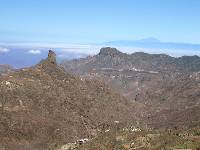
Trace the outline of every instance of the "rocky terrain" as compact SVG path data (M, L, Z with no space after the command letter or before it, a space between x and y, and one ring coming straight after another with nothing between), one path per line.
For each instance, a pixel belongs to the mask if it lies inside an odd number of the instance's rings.
M119 150L199 150L200 146L200 144L199 127L193 127L189 129L169 130L163 131L161 132L157 130L151 131L153 130L132 130L135 128L124 128L120 130L114 130L107 132L92 140L85 144L81 147L78 148L81 150L91 150L95 149L102 150L108 150L112 149Z
M12 70L14 69L10 66L8 65L0 65L0 74L5 73Z
M22 150L45 149L55 149L62 145L82 139L89 139L95 137L100 133L111 129L117 125L115 124L135 124L134 104L111 89L104 83L100 81L94 80L91 81L80 78L68 73L61 67L56 64L56 56L53 51L49 51L49 55L47 59L43 60L35 66L18 70L0 75L0 109L0 149L10 150L14 150L18 149Z
M84 139L83 140L81 144L76 142L77 143L68 143L61 146L60 148L56 149L57 150L92 150L96 149L101 150L112 150L110 149L117 150L199 150L200 148L200 130L199 126L192 126L188 129L189 128L179 128L164 130L156 130L141 128L134 126L130 125L121 127L117 125L115 127L110 130L106 130L106 131L93 138L88 140Z
M167 61L164 63L165 58L176 61L181 58L174 58L164 55L150 55L142 53L136 53L131 55L125 54L113 48L103 48L98 55L77 60L63 62L61 65L56 63L56 54L50 50L47 59L43 60L33 67L3 72L0 76L0 149L9 150L32 150L36 149L41 150L88 150L96 149L101 150L120 149L125 150L142 149L146 150L171 149L194 149L198 150L200 147L200 114L200 74L197 67L183 67L172 65ZM136 63L142 55L146 55L144 59L140 62L142 65ZM134 61L135 54L138 58ZM195 63L190 60L195 66L198 61Z
M176 58L163 54L150 54L139 52L134 53L129 55L121 52L114 48L106 47L108 48L102 48L97 55L70 61L63 61L62 65L70 72L80 75L84 79L97 79L105 82L110 85L116 90L131 101L135 103L137 106L135 110L140 119L139 121L145 122L147 126L156 127L171 127L181 125L195 124L200 122L200 61L200 57L196 56L185 56Z

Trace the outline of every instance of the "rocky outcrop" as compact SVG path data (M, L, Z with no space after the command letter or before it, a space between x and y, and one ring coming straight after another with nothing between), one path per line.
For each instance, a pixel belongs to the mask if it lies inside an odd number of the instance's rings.
M99 54L99 55L106 56L113 56L113 57L121 54L124 54L115 48L107 47L104 48L101 48Z
M56 64L56 54L51 50L49 50L48 57L48 59L47 59L50 63L55 64Z

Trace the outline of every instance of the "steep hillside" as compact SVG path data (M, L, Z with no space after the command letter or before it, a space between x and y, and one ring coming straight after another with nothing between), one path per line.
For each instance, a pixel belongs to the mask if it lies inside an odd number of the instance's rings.
M181 150L188 150L190 149L195 150L199 150L200 148L200 138L199 134L200 128L198 127L193 127L195 128L185 129L162 131L161 133L160 131L140 130L138 131L128 130L128 128L120 130L114 130L107 132L92 140L87 143L78 149L81 150L92 150L96 149L101 150L108 150L113 149L118 150L116 149L125 150L166 150Z
M53 148L63 144L85 138L90 138L107 129L112 128L116 122L121 124L132 123L134 122L134 107L133 103L127 100L112 90L101 81L93 81L83 80L68 73L61 67L57 65L54 51L50 51L47 59L41 61L38 65L8 73L0 76L0 95L1 99L0 104L1 109L0 118L0 147L4 149L14 150L18 149L22 150L45 149Z
M165 126L186 125L198 122L200 121L200 97L200 76L199 69L200 58L197 56L186 56L178 58L174 58L163 54L148 54L140 52L134 53L130 55L121 52L114 48L102 48L99 54L91 57L70 61L64 61L62 64L66 70L82 76L82 78L96 79L101 80L111 85L116 90L133 102L134 101L137 106L135 110L142 121L147 123L147 125L156 127Z

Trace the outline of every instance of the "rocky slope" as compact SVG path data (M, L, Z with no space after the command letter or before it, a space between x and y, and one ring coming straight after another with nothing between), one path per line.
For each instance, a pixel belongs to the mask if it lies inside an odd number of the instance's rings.
M151 126L157 127L166 126L187 125L199 122L200 118L200 94L200 58L197 56L185 56L178 58L171 57L164 54L148 54L140 52L134 53L130 55L121 52L114 48L108 48L102 48L99 54L94 56L70 61L64 61L62 64L66 70L82 76L82 78L85 78L102 80L110 85L131 101L134 101L137 106L135 110L142 121Z
M97 135L97 134L113 127L116 123L125 124L127 123L132 124L134 121L134 107L133 103L127 100L111 89L101 81L94 81L83 80L66 72L63 68L57 65L54 51L50 51L47 59L41 61L38 65L28 68L26 68L7 73L0 76L0 95L1 99L0 104L1 111L0 116L0 148L12 150L18 149L22 150L43 149L48 149L56 147L63 144L85 138L90 138Z
M161 131L153 131L147 130L135 131L126 129L110 131L105 133L94 139L90 141L78 149L81 150L92 150L96 149L101 150L101 149L108 150L113 149L118 150L116 149L125 150L160 150L164 149L169 150L181 150L179 149L186 150L190 150L188 149L195 150L199 150L200 148L200 138L199 134L200 132L200 128L198 127L193 127L189 129L170 130L166 131L159 132Z
M5 73L12 70L14 69L10 66L8 65L0 65L0 74Z

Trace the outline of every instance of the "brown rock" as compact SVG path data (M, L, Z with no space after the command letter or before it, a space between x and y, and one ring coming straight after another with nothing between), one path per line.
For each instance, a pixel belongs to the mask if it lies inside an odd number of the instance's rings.
M48 57L48 61L53 64L56 64L56 54L53 52L55 51L49 50Z

